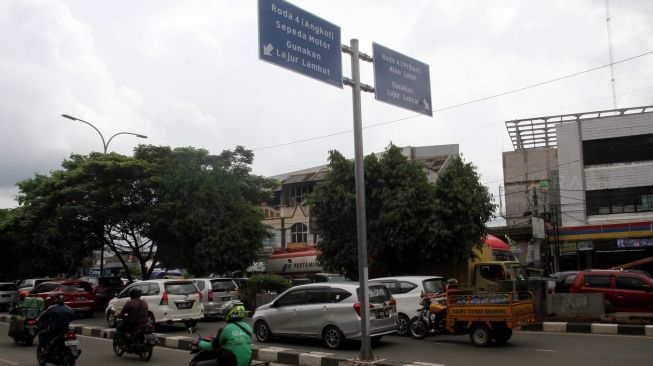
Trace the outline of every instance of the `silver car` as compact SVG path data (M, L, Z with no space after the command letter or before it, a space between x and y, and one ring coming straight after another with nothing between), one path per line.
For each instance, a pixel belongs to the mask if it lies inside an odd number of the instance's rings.
M11 306L19 301L19 293L18 289L16 285L10 282L0 282L0 308L7 308Z
M261 342L269 342L275 335L315 338L321 339L328 348L338 349L349 339L360 339L361 335L360 302L359 304L360 291L358 283L330 283L326 282L297 286L285 291L270 303L257 308L253 317L254 329L257 339ZM370 332L373 343L378 343L383 335L395 333L397 329L397 314L395 302L387 288L381 284L369 284L370 320Z
M198 278L190 280L195 284L202 294L202 303L204 307L204 312L205 316L223 316L220 309L225 302L232 300L238 300L239 298L238 285L230 278Z

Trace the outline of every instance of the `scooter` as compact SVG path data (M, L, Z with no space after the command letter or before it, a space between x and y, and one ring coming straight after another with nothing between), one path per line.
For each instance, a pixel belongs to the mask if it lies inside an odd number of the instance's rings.
M446 315L446 296L436 297L432 299L427 296L423 296L420 303L421 307L417 310L418 314L411 319L409 326L409 332L415 339L422 339L430 332L442 333L444 330Z
M33 346L33 340L37 333L38 329L35 319L31 318L26 318L18 314L17 308L13 308L9 310L11 315L10 324L10 335L16 344L23 344L27 346ZM12 333L11 328L12 326L18 329L17 331Z
M217 360L215 353L211 351L204 350L199 347L200 342L212 342L215 337L211 336L202 336L196 333L194 328L190 327L188 332L192 334L197 334L198 338L191 342L191 349L189 353L195 355L189 362L188 366L196 366L211 365L215 365ZM251 364L250 366L269 366L269 362L262 362L260 363Z
M146 362L149 361L152 356L154 346L159 342L158 338L154 333L154 325L149 322L140 326L131 333L125 333L126 342L123 343L118 337L118 333L114 334L113 341L113 352L120 358L125 352L131 354L137 354L141 360Z
M37 360L39 365L43 366L47 363L63 366L74 366L77 359L81 353L79 346L79 342L76 337L74 329L69 328L67 332L59 335L50 340L47 346L47 352L44 352L42 347L37 347Z

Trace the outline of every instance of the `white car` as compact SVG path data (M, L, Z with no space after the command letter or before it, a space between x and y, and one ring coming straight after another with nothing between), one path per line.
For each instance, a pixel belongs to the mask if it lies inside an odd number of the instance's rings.
M114 298L110 300L105 311L105 318L110 327L115 327L117 320L115 316L130 299L129 294L130 290L136 288L141 290L142 294L141 299L147 302L149 313L149 320L153 323L163 323L182 322L188 327L195 326L198 320L202 319L204 316L202 301L200 292L193 282L188 280L168 279L159 279L136 282L128 286L124 289Z
M423 292L428 295L432 296L439 293L444 293L446 288L444 278L437 276L400 276L396 277L389 277L370 279L370 284L375 283L381 283L386 286L392 295L396 302L398 317L398 326L397 333L402 336L408 334L410 319L417 314L420 304L420 294Z

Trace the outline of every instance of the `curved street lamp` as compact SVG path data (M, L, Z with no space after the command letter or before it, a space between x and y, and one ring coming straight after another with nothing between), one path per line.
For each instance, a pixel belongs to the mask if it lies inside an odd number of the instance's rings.
M108 146L112 139L119 135L126 134L135 136L141 138L147 138L147 136L130 132L119 132L113 135L105 142L105 139L101 132L94 125L89 122L66 114L62 114L62 117L75 121L78 121L86 124L92 127L100 136L102 140L103 148L103 153L106 154L108 149ZM104 244L101 248L100 269L100 277L102 277L104 273Z
M62 114L62 117L73 120L74 121L78 121L86 124L90 126L97 131L102 140L104 154L107 154L108 146L112 139L119 135L124 134L133 135L140 138L147 138L147 136L130 132L119 132L113 135L105 142L105 139L101 132L91 123L86 121L66 114Z

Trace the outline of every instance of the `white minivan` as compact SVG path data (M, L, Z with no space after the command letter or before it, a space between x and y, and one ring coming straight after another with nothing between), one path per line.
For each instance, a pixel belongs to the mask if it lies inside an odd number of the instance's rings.
M149 312L148 316L151 323L163 323L182 322L189 327L195 326L198 320L202 319L204 316L201 293L192 281L176 279L156 279L136 282L126 287L114 298L110 300L105 311L105 318L110 327L115 327L117 320L115 316L120 312L122 308L130 299L129 294L130 290L135 288L141 290L142 294L141 299L147 302Z
M417 314L420 304L420 295L422 292L431 296L445 292L446 285L443 277L435 276L400 276L396 277L388 277L369 279L370 284L375 283L382 283L389 290L396 302L398 317L398 321L397 333L403 336L408 334L410 319Z

